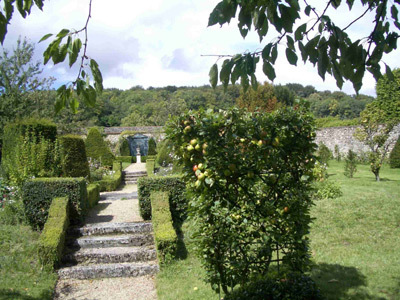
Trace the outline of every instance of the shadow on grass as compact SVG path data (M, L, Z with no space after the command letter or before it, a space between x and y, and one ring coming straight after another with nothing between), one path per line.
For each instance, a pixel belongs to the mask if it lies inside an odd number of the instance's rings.
M178 239L177 248L177 253L176 258L182 260L186 259L188 255L188 251L184 242L184 234L182 230L182 228L183 222L173 222L174 227L177 234Z
M353 267L342 266L338 264L331 264L321 263L314 266L311 275L312 279L316 282L322 293L327 299L340 299L363 300L383 300L384 298L369 294L364 288L367 284L367 280L365 276L355 268Z
M5 289L0 289L0 299L4 299L23 300L51 300L53 295L53 291L43 291L40 296L36 297L34 297L27 295L22 294L18 291L13 291Z

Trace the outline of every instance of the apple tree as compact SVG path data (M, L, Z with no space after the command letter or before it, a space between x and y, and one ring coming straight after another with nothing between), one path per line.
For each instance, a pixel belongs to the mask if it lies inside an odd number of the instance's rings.
M312 203L309 192L315 158L313 154L316 149L313 118L298 105L297 109L287 108L268 114L255 112L251 113L237 108L227 111L212 112L212 110L187 113L170 120L166 128L167 137L173 145L174 152L183 166L184 177L191 194L189 206L189 213L196 221L198 250L207 272L207 280L217 292L221 289L226 293L235 286L247 282L251 277L266 275L269 271L271 263L278 261L281 271L305 271L309 265L308 231L311 220L310 209Z

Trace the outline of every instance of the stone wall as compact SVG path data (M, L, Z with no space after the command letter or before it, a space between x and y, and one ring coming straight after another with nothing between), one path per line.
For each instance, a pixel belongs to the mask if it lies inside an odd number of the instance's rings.
M347 153L349 149L358 153L369 151L368 147L354 138L355 129L359 126L350 126L348 127L342 127L322 128L316 132L316 143L318 144L322 141L333 153L335 145L338 145L340 153ZM393 130L389 139L392 143L390 150L392 149L396 141L400 134L400 123Z
M106 140L110 142L113 146L114 145L118 142L119 136L122 132L127 131L134 131L135 133L142 134L149 137L153 137L156 141L157 142L163 139L164 139L165 135L163 131L163 127L161 126L143 126L141 127L106 127L104 128L104 132L107 136L106 135Z

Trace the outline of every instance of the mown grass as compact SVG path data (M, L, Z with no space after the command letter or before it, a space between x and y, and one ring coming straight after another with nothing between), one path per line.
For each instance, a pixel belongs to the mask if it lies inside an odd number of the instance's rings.
M31 300L41 300L52 299L53 290L56 282L57 277L55 273L48 270L42 269L38 259L37 248L39 233L31 230L30 227L22 225L0 225L0 299Z
M368 165L358 165L354 178L348 178L343 175L344 164L331 160L329 170L329 179L337 182L342 186L343 196L336 199L318 200L311 214L316 218L313 224L310 237L313 256L315 266L312 272L312 276L328 299L400 299L400 170L384 166L381 172L382 181L377 183Z
M314 263L311 276L316 281L326 299L375 299L400 299L400 170L384 166L381 172L382 182L375 182L374 176L367 165L357 165L358 171L351 180L343 175L344 162L331 161L329 169L330 180L338 182L342 186L343 196L337 199L321 200L316 201L311 213L315 219L310 233L312 256ZM193 254L191 241L185 241L188 252L187 257L164 267L157 277L157 292L160 300L194 300L215 299L219 298L203 280L205 273L198 258ZM192 229L186 223L182 230L188 234Z

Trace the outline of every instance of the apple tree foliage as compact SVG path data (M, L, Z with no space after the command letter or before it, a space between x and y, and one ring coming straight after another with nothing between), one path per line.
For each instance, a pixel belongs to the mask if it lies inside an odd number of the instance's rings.
M80 65L76 80L68 84L63 85L57 89L57 100L55 104L55 109L57 114L63 107L69 106L73 112L77 112L79 105L79 97L87 106L94 106L97 95L103 91L102 75L96 60L89 58L87 53L88 37L88 26L91 16L92 0L90 0L88 17L83 28L79 30L62 29L57 35L47 34L38 42L44 41L51 37L54 37L43 54L45 65L51 60L55 64L63 62L68 58L68 63L71 68L79 59ZM24 19L30 14L33 7L37 7L42 11L45 0L4 0L3 7L0 8L0 42L3 44L7 31L8 26L13 16L16 9ZM79 36L84 33L84 38L83 42Z
M324 80L327 73L335 77L337 86L341 89L345 80L351 81L355 90L359 91L366 71L372 73L376 80L382 76L380 63L385 53L389 53L397 48L397 41L399 37L400 25L398 15L400 0L345 0L317 1L312 4L307 0L276 0L272 1L256 0L221 0L209 16L209 26L227 24L237 17L239 30L244 39L253 28L258 33L261 43L268 33L275 29L278 34L273 40L265 44L261 51L249 52L233 55L220 55L228 57L224 60L220 72L216 63L212 66L210 72L210 83L215 87L219 80L226 87L230 81L234 83L240 79L242 85L246 90L251 84L256 90L257 82L255 74L257 64L261 61L263 72L272 82L276 76L274 66L278 56L278 45L284 44L286 48L285 53L287 61L293 65L297 65L299 57L305 62L309 61L317 68L319 76ZM373 19L368 36L356 40L348 35L348 29L365 17L369 14ZM335 20L336 9L347 6L348 11L356 10L355 5L359 3L362 7L357 18L348 21L347 25L340 27ZM390 68L386 63L385 70L389 77L394 78ZM318 5L325 5L321 11L314 5Z
M246 282L253 276L266 275L269 271L270 265L276 257L276 249L279 249L282 269L302 271L306 270L309 264L309 243L307 235L309 231L311 201L309 192L315 158L313 154L316 149L313 119L300 105L295 108L287 108L268 114L256 112L252 113L235 108L228 111L213 112L212 110L187 113L171 119L166 128L167 137L173 145L173 150L183 167L184 177L191 193L189 211L196 223L199 254L202 258L207 274L207 280L217 292L221 289L226 293L235 286Z

